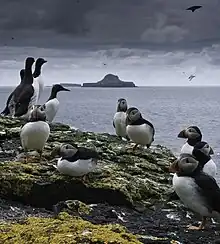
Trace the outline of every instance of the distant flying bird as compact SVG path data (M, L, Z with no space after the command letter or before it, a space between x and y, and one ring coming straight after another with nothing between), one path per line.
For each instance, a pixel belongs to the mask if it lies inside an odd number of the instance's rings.
M201 6L192 6L186 9L187 10L191 10L193 12L198 9L203 7Z
M191 75L188 77L189 81L190 81L197 76L193 75Z
M103 65L106 65L106 63L103 63Z

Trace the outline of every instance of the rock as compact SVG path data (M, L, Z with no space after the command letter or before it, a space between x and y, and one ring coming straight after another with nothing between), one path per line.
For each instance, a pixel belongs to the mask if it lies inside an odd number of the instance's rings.
M116 224L102 225L95 225L81 219L72 217L66 213L61 213L56 219L50 218L42 218L32 217L25 220L20 223L10 224L9 223L0 225L0 238L3 244L9 244L15 243L24 244L29 243L52 244L65 243L69 244L74 243L80 244L91 243L97 244L101 243L130 244L142 244L135 236L127 232L126 228Z
M65 239L65 243L111 243L136 243L210 243L219 238L219 233L215 232L216 224L211 224L207 230L199 232L185 230L188 224L198 225L199 218L193 214L189 214L186 208L178 201L166 203L167 194L172 190L168 166L175 158L171 151L162 146L156 145L149 150L145 149L132 151L130 142L121 141L118 137L104 133L100 134L75 130L69 126L58 123L50 125L51 133L43 154L44 161L40 164L36 153L31 152L31 160L27 164L23 162L23 153L21 147L19 134L23 121L0 117L0 127L4 139L0 139L0 239L5 243L61 243L59 238ZM100 157L97 170L87 175L85 179L66 176L59 174L53 166L58 160L51 158L50 154L54 147L64 142L89 147L96 147ZM116 226L120 233L116 233L108 226ZM62 215L60 211L65 211L73 216ZM122 226L126 227L135 237L127 233ZM81 227L89 230L83 233ZM92 236L88 235L91 231L96 233ZM137 242L137 237L141 242ZM58 215L58 219L54 218ZM95 235L96 239L92 239Z
M127 82L120 80L118 76L111 74L107 74L102 80L95 83L83 83L83 87L136 87L134 83L132 82Z
M35 157L27 164L21 160L23 156L16 156L21 161L5 160L0 163L0 194L6 199L10 199L22 202L37 207L43 207L49 209L55 204L60 201L64 201L68 199L76 199L88 203L106 202L115 205L137 206L140 210L140 205L149 206L149 202L164 198L164 194L170 187L168 180L169 179L168 166L175 158L169 150L160 146L155 146L150 150L137 150L134 152L129 148L130 144L120 140L115 136L107 134L97 134L90 132L84 132L73 130L68 126L60 124L51 125L51 134L44 152L43 157L49 160L41 163L38 162L38 158ZM49 157L52 150L58 143L65 143L76 144L80 146L96 147L100 155L101 159L99 160L97 170L87 176L85 181L81 178L65 176L60 174L53 166L57 161ZM12 149L16 155L20 153L19 149L20 143L19 133L13 134L14 138L11 138L14 127L8 128L4 121L1 121L10 136L12 144L14 142L17 148ZM7 148L4 142L3 147Z

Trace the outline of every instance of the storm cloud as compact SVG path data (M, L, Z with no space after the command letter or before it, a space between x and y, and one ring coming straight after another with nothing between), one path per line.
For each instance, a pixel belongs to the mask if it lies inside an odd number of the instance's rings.
M1 37L0 44L5 45L32 45L44 47L49 45L54 46L74 45L75 42L110 44L127 44L132 43L136 45L155 45L162 48L170 45L183 48L189 48L194 44L204 46L210 43L218 43L220 39L220 14L219 16L220 2L217 0L186 0L182 1L170 0L82 0L40 0L36 1L28 0L0 0L1 5L0 12L0 31ZM193 5L201 5L204 7L193 13L185 9Z

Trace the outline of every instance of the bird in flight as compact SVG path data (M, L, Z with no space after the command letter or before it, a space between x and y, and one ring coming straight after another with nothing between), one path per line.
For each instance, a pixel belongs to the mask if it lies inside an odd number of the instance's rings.
M193 75L191 75L188 77L189 81L190 81L197 76Z
M187 10L191 10L193 12L198 9L203 7L199 5L200 6L192 6L186 9Z

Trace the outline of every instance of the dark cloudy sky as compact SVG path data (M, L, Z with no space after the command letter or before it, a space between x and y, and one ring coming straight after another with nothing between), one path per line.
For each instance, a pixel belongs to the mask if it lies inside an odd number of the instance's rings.
M146 45L153 48L167 48L171 46L178 48L186 48L204 46L219 42L220 38L220 0L62 0L39 0L35 1L31 0L0 0L1 4L0 13L0 44L5 45L13 45L24 46L28 45L44 47L57 47L74 46L78 43L119 44ZM204 7L193 13L184 9L193 5L201 5Z

